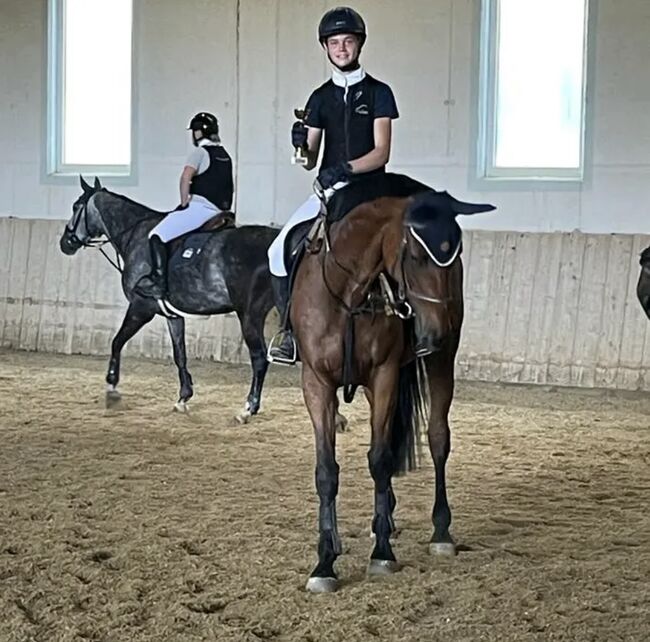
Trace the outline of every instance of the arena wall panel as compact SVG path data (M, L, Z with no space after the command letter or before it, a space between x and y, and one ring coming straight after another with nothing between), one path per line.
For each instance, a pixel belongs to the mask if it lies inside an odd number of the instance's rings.
M465 231L464 250L466 313L458 365L458 375L466 379L558 385L650 390L650 325L635 297L639 252L650 243L650 236L613 234L496 232L498 231ZM111 339L120 325L126 306L117 271L95 250L83 250L71 258L59 251L58 240L64 225L63 221L0 218L0 343L3 347L50 352L102 355L109 353ZM248 361L235 315L228 315L187 323L188 355L193 358L233 362ZM171 348L164 319L156 319L127 345L126 354L160 358L171 357Z

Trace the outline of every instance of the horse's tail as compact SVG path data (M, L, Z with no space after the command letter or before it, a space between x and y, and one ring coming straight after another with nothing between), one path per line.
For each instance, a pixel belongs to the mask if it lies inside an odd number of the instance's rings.
M426 383L426 373L421 359L416 359L401 367L399 373L397 401L392 421L392 433L391 446L395 470L397 474L412 470L417 467L420 451L420 426L425 422L426 414L426 398L422 388Z

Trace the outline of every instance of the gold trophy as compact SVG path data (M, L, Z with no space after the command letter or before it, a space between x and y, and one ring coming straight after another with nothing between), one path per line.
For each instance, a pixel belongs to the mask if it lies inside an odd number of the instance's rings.
M291 159L291 164L304 166L308 164L308 159L306 155L303 147L294 147L294 153ZM294 109L294 115L299 121L304 122L308 114L307 110Z

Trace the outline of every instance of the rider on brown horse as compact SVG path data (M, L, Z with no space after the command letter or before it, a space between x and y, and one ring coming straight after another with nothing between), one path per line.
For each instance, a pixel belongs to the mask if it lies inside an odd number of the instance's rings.
M332 77L312 93L306 105L304 123L298 120L292 127L292 142L295 148L304 150L307 158L305 169L310 170L316 166L324 132L324 152L319 171L318 180L323 189L344 185L358 178L384 172L390 155L391 139L391 121L399 116L393 92L389 86L367 74L359 62L359 56L366 39L366 26L361 16L351 8L340 7L327 12L319 23L318 36L332 66ZM270 270L274 277L273 281L277 307L284 320L289 296L289 279L284 260L284 245L287 235L296 225L316 218L320 209L320 199L313 194L293 215L269 249ZM273 341L269 353L269 361L292 365L296 359L295 343L290 329L285 329L278 341Z

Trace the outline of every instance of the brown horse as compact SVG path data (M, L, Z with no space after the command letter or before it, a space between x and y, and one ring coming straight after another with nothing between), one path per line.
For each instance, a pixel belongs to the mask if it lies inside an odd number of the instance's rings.
M428 397L428 440L435 467L435 499L432 516L434 529L430 549L433 554L455 554L455 546L449 531L451 515L446 496L445 467L450 448L448 414L454 389L454 359L458 347L463 316L461 236L455 215L491 211L494 206L463 203L444 193L428 191L411 198L380 198L356 207L341 221L331 226L320 248L305 256L296 274L290 315L303 365L302 382L304 397L315 430L316 450L315 482L320 501L318 562L306 586L313 592L335 591L338 583L333 565L341 550L336 515L339 469L335 456L335 412L338 388L343 386L348 401L356 386L363 387L371 409L371 442L368 454L369 467L375 486L374 516L371 527L376 539L368 570L369 574L388 574L398 569L389 539L394 530L393 512L396 502L392 487L392 475L414 467L419 424L427 412L422 397ZM384 313L387 304L398 314ZM378 280L389 286L378 290Z
M640 260L641 270L637 286L637 296L648 318L650 318L650 246L642 252Z

